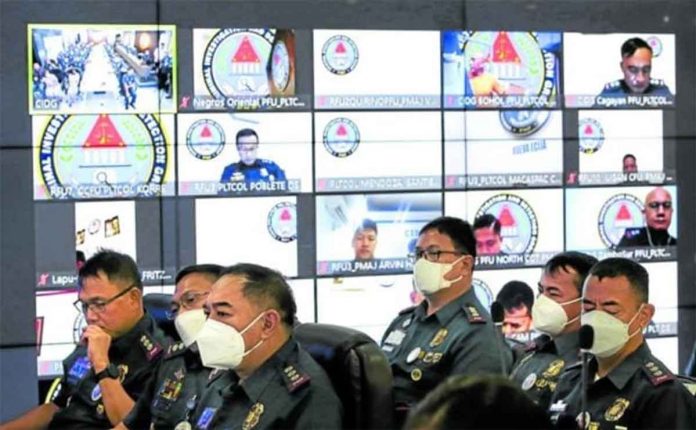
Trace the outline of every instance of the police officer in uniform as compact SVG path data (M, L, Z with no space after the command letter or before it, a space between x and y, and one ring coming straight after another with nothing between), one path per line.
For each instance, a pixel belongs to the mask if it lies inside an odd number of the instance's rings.
M586 427L592 429L680 429L693 428L696 423L696 401L692 395L667 367L653 356L643 336L643 330L654 316L655 308L648 301L648 273L641 265L628 259L610 258L599 262L591 270L584 288L582 322L594 328L594 342L589 352L594 356L589 365L587 384L581 383L581 365L570 366L562 375L550 409L553 418L560 423L571 423L584 418ZM587 386L587 412L581 415L583 385Z
M209 385L229 383L228 373L223 371L212 371L202 365L194 339L206 321L203 306L212 286L219 276L223 267L212 264L203 264L186 267L177 274L175 294L172 298L171 311L177 332L182 340L171 345L164 357L157 372L129 415L116 429L141 429L145 428L158 429L173 429L180 423L185 423L189 420L202 393Z
M613 81L606 84L600 94L601 97L606 97L630 95L648 95L672 97L672 94L667 86L662 80L650 78L652 62L653 51L649 44L641 38L631 38L624 42L621 48L621 57L620 68L625 78L619 80Z
M586 254L571 251L555 255L544 265L539 283L539 294L532 308L532 323L535 329L543 334L524 346L522 358L516 363L510 376L513 381L526 392L535 403L547 410L563 369L579 360L579 345L578 332L580 327L581 297L583 283L592 266L597 262L596 258Z
M341 428L342 406L329 380L320 366L303 350L292 336L292 330L296 307L290 288L280 273L254 264L237 264L224 270L221 277L214 285L206 303L209 318L198 335L196 340L204 366L234 370L235 381L224 388L213 387L204 393L190 422L194 428L203 430L217 428L265 429L271 428L300 429L308 428L323 429Z
M126 255L104 249L87 260L79 272L78 283L78 300L74 303L84 314L87 324L81 343L63 362L64 370L60 391L52 402L38 406L7 425L2 429L52 428L89 429L110 428L122 421L130 411L154 372L169 343L164 334L150 317L144 314L141 276L133 259Z
M440 217L426 224L420 231L414 255L414 279L416 287L426 298L420 304L402 311L389 326L381 342L381 347L389 359L394 379L395 420L400 426L409 410L450 374L508 373L513 356L507 345L499 341L488 312L477 299L471 284L476 252L476 244L470 224L455 217Z
M226 166L219 181L223 184L228 182L243 181L247 183L260 182L286 182L286 177L284 171L274 161L257 158L257 153L259 142L258 134L252 129L246 128L239 131L236 136L236 147L240 157L240 161Z
M672 198L670 193L662 187L658 187L647 194L644 204L643 212L645 217L646 226L638 228L627 228L623 235L616 248L635 247L677 246L677 239L671 236L668 230L671 224L671 218L673 213Z

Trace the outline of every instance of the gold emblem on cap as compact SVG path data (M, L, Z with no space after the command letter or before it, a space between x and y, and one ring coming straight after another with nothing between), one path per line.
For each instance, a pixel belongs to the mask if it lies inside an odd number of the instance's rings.
M619 420L622 416L629 405L630 401L626 399L622 398L617 398L611 406L605 411L604 416L605 420L611 422Z
M422 372L420 369L416 368L412 370L410 375L412 380L416 382L419 381L422 377Z
M249 430L256 426L259 422L260 418L264 411L264 406L261 402L256 402L251 408L249 412L242 425L242 430Z

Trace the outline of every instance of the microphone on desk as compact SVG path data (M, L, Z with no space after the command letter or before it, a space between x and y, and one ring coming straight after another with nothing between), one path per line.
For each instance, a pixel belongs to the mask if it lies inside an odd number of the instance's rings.
M496 336L498 340L499 344L499 353L500 365L501 371L503 375L507 375L506 363L503 347L505 346L505 342L504 337L502 333L502 328L505 314L503 305L499 301L494 301L491 305L490 310L493 323L494 323Z
M588 325L581 325L579 332L579 344L582 362L581 375L581 417L580 428L585 429L588 423L586 422L588 417L587 406L587 397L589 381L588 382L590 352L588 351L592 348L594 341L594 329Z

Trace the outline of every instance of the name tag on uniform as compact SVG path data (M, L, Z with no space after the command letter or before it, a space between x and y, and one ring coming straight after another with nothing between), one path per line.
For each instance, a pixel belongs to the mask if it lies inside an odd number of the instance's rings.
M394 346L399 346L402 342L405 336L405 332L404 332L400 330L392 330L387 337L384 342L386 344Z
M204 430L208 429L208 427L216 414L217 408L208 407L205 408L198 421L196 425L197 428Z

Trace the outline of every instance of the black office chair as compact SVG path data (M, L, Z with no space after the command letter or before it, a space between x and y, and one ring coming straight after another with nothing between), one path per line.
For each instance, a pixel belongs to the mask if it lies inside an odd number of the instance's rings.
M392 373L386 357L377 344L366 334L350 328L326 324L306 323L295 327L294 334L300 344L326 371L344 407L344 429L386 429L393 427Z
M162 330L170 337L178 341L180 338L176 330L173 320L169 319L168 313L171 305L171 294L159 293L148 293L143 296L143 300L144 306L147 312L155 321Z

